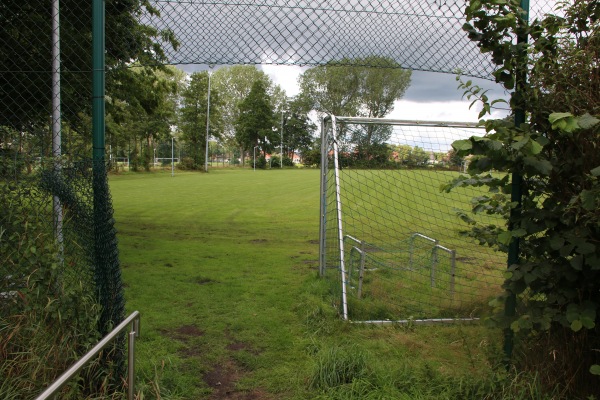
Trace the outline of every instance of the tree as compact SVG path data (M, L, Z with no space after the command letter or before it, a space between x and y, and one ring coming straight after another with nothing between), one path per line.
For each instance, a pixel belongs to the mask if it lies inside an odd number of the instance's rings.
M257 145L264 154L273 150L273 145L277 140L276 133L273 128L275 124L275 120L273 110L265 82L261 80L257 80L253 84L249 94L239 105L239 115L235 125L236 131L236 139L244 151L250 151Z
M399 64L392 59L384 57L370 56L360 62L371 67L361 67L359 71L361 105L360 114L365 117L378 118L384 117L393 111L395 102L401 98L410 84L411 71L401 69ZM353 134L357 135L353 141L360 144L360 156L365 159L369 159L373 150L388 140L392 133L392 126L378 125L367 125Z
M390 58L375 56L370 56L363 59L334 61L323 66L319 66L308 70L299 78L301 91L300 98L306 105L315 110L320 114L330 114L344 116L360 116L374 118L380 118L386 116L393 110L395 102L403 96L410 83L411 72L401 69L400 65ZM350 134L352 143L356 143L360 152L357 157L364 161L368 160L373 156L372 152L376 150L380 153L381 147L390 136L392 131L390 126L372 125L365 125L349 131L344 128L340 129L340 137Z
M174 67L167 67L159 69L135 65L118 74L119 80L114 80L112 93L107 98L107 106L106 131L108 144L114 149L128 149L132 170L142 167L148 170L158 141L170 140L171 126L176 126L178 97L184 73Z
M377 118L383 117L393 110L395 101L400 100L410 83L411 71L401 69L401 65L389 58L376 56L371 56L363 59L332 61L322 66L315 67L306 71L300 76L299 81L301 91L300 98L310 109L314 109L319 113L348 116L361 116ZM367 68L361 65L370 65Z
M268 93L273 85L269 77L262 71L253 66L245 65L247 66L233 66L216 70L212 78L214 88L220 93L223 105L222 112L224 140L231 148L236 147L241 149L242 145L236 140L236 124L239 117L240 110L239 105L249 94L254 82L258 80L262 81L266 85ZM243 166L244 160L244 151L240 151Z
M281 154L287 154L287 159L292 158L294 154L297 150L303 153L309 150L313 144L316 127L309 117L301 101L297 99L293 99L289 104L289 110L283 114L285 118L283 122L283 146L285 150Z
M333 61L324 65L315 67L307 70L299 77L299 84L301 92L299 97L300 101L304 102L309 109L313 109L322 114L327 114L353 116L357 115L360 108L359 96L360 92L360 85L359 68L347 65L339 65L342 64L348 64L349 60L342 60L340 63Z
M192 161L189 167L193 169L202 169L205 163L207 126L208 98L208 72L196 72L191 75L187 87L183 90L181 98L180 119L180 124L179 128L182 133L181 139L185 140L188 156ZM221 138L222 120L222 100L219 91L211 87L210 100L210 114L209 135L215 138Z
M500 308L514 311L512 305L518 299L528 299L519 303L519 312L497 313L491 321L525 339L540 365L552 386L559 384L566 389L566 397L582 398L598 394L599 380L588 373L600 374L600 355L595 351L600 345L600 180L600 155L598 149L600 101L596 95L600 86L600 38L598 32L600 12L600 2L588 0L562 4L561 16L548 15L541 21L526 22L518 1L498 2L482 2L472 0L467 8L465 29L482 50L491 54L496 67L494 78L512 92L510 104L518 121L490 120L485 122L487 135L454 142L453 146L459 156L472 156L468 171L471 176L458 178L446 186L446 190L468 185L489 187L489 193L473 199L473 213L498 214L507 220L507 226L479 225L470 215L462 214L462 218L472 227L471 235L481 242L504 251L520 249L518 260L510 262L503 287L507 292L494 303ZM492 104L480 89L469 81L460 83L466 95L482 102L482 116L490 112ZM514 186L520 189L521 195L509 196ZM491 171L503 171L502 175L491 175ZM521 39L515 44L514 35Z
M51 96L50 79L52 56L50 35L52 31L51 5L49 1L24 2L13 0L5 0L0 5L0 76L1 98L0 120L3 124L19 131L37 132L36 126L43 126L51 112ZM61 96L63 120L71 128L71 133L89 135L88 121L82 114L89 114L91 107L90 95L91 75L80 71L89 71L91 67L91 24L89 18L91 14L91 2L64 0L61 4L61 70L62 92ZM106 2L106 63L107 71L106 86L109 96L113 91L114 85L121 80L119 71L136 61L156 65L158 61L166 61L160 43L169 43L177 48L177 42L170 30L161 31L139 22L138 15L144 11L154 15L158 12L147 1L135 0L125 2L110 0Z

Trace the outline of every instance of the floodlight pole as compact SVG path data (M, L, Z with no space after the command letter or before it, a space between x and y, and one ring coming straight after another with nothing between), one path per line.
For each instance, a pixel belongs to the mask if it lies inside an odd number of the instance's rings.
M282 170L283 166L283 131L284 115L284 111L282 107L281 118L281 139L280 144L281 154L280 167Z
M60 4L59 0L53 0L52 5L52 44L52 90L53 94L52 99L52 155L54 163L54 171L58 174L61 168L60 160L61 154L61 78L60 35ZM59 196L53 196L54 231L56 240L60 250L61 261L63 257L63 211Z
M205 172L208 172L208 156L209 136L209 132L210 120L209 122L210 114L210 106L211 84L211 74L213 66L214 65L209 65L208 76L208 84L207 107L206 139L205 160Z

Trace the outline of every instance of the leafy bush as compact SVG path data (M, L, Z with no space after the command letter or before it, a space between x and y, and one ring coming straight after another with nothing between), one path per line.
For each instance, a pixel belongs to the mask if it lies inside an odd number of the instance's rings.
M563 5L564 18L551 15L528 24L517 0L482 2L473 0L467 8L465 29L482 50L490 53L497 67L493 76L509 90L513 90L509 104L520 121L490 120L485 122L487 136L457 141L452 145L459 156L473 155L467 175L458 178L444 188L448 191L461 186L487 186L490 194L473 199L473 213L502 214L509 222L508 227L478 225L467 215L460 215L472 228L471 235L481 242L505 251L511 246L520 253L520 259L509 266L504 285L507 294L495 302L501 311L491 320L498 325L529 338L523 349L540 354L539 342L553 346L544 350L533 368L550 370L547 365L556 361L556 352L565 354L561 369L571 375L551 377L576 395L599 393L600 378L589 375L588 370L597 371L600 355L595 349L600 345L600 332L597 325L600 300L600 156L598 145L600 104L597 94L600 87L600 76L597 67L600 57L600 38L599 34L600 3L589 0ZM460 86L468 97L482 102L481 117L490 111L494 104L480 88L462 80ZM503 312L507 300L512 301L516 295L521 300L517 314ZM516 45L512 39L516 36L520 38ZM530 352L523 359L532 360ZM510 174L494 174L495 170Z
M271 168L280 168L281 166L281 161L279 156L272 156L270 162Z
M98 340L97 326L100 310L89 289L89 281L84 274L75 274L64 267L54 236L42 212L24 204L16 189L0 185L0 276L0 310L2 314L0 321L0 374L3 378L0 388L0 398L27 399L37 395ZM62 397L81 398L76 387L65 389Z

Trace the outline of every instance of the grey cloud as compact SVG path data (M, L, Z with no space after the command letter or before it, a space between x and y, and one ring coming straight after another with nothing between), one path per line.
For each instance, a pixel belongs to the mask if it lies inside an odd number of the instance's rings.
M407 90L403 99L416 102L447 101L461 101L463 94L463 90L457 89L459 82L455 81L456 74L418 71L413 71L412 76L411 84ZM472 80L473 84L477 84L485 90L489 90L488 95L491 99L502 98L507 98L508 96L502 87L494 82L489 80L474 78L462 78Z

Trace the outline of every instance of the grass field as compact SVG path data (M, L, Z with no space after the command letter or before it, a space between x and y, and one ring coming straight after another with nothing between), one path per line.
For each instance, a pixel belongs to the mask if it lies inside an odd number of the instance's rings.
M468 227L456 215L457 208L469 213L471 198L486 194L482 188L459 188L450 193L440 193L440 187L458 176L458 172L427 169L387 169L377 170L343 169L339 172L342 223L343 229L345 253L349 275L347 290L352 302L348 316L354 320L394 320L410 318L466 318L482 315L490 299L497 295L503 280L503 274L507 256L488 247L482 247L460 233ZM339 268L338 230L335 192L331 184L329 191L328 232L328 255L335 269ZM476 217L480 222L488 224L503 224L500 220L484 214ZM365 280L358 283L358 266L362 257L365 261ZM434 266L434 238L441 247L436 249ZM336 182L331 172L329 182ZM358 294L360 284L362 294Z
M333 303L329 282L318 278L319 171L315 170L272 170L224 169L203 173L177 173L174 178L167 172L113 175L110 180L117 224L128 311L139 310L142 316L142 327L137 356L138 389L144 398L179 399L380 399L483 398L490 392L501 394L497 398L516 398L515 386L491 366L501 344L500 334L477 325L440 327L401 327L357 326L341 322Z

